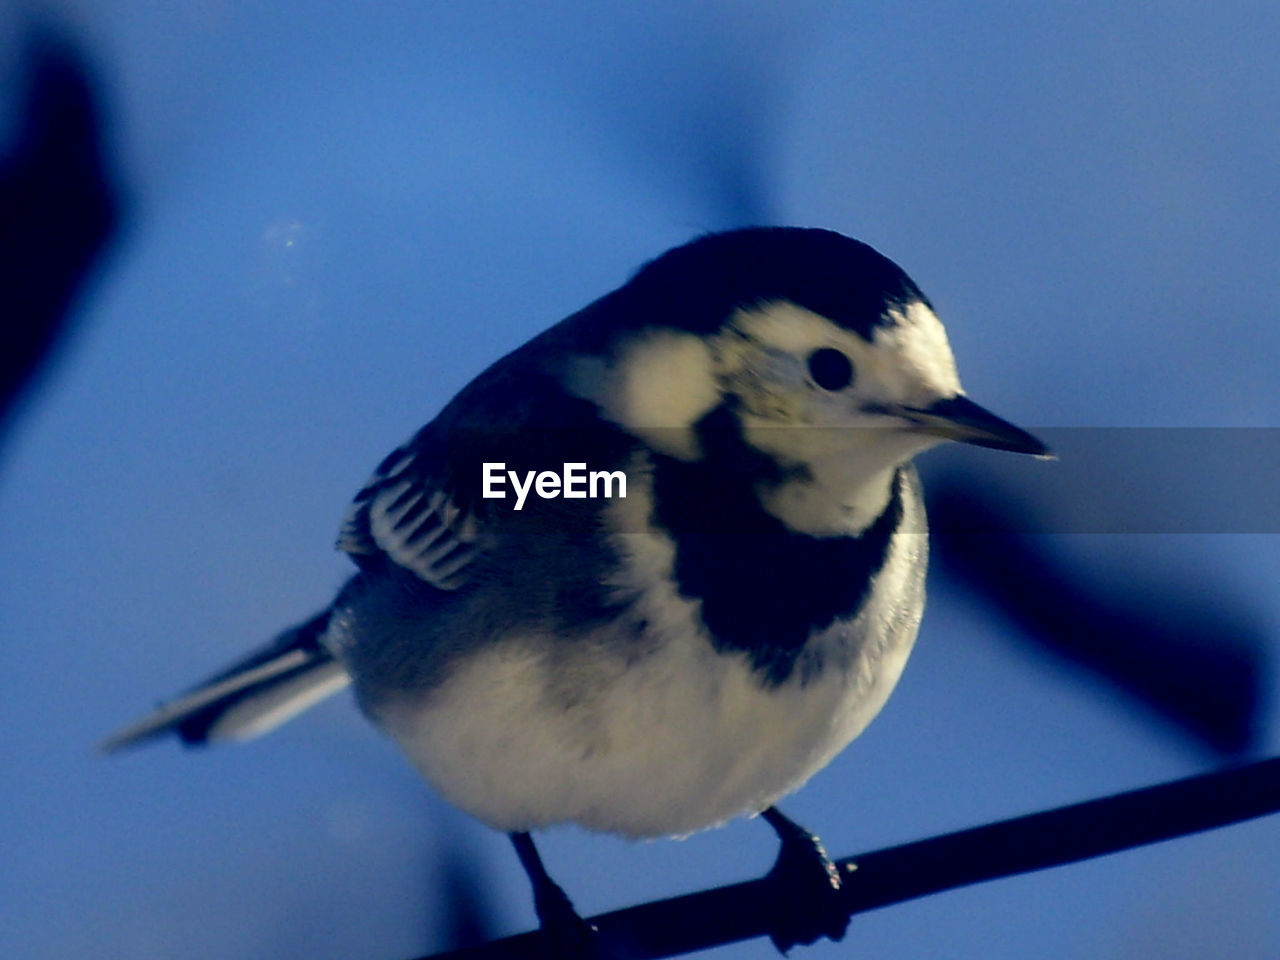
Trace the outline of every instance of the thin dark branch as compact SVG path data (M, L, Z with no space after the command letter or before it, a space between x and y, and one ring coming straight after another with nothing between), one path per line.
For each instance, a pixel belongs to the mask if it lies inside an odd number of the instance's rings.
M850 915L971 884L1083 860L1280 812L1280 761L1279 757L1232 769L1203 775L859 855L840 862L857 866L846 888ZM764 935L777 901L764 878L643 905L597 916L591 921L620 956L630 958L670 957ZM423 960L511 960L544 956L537 933L527 933Z

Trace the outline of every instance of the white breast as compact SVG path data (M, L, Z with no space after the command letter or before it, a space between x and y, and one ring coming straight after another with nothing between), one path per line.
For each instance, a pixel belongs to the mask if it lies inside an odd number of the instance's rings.
M673 543L661 533L617 535L630 562L618 590L638 598L626 618L594 636L569 642L519 635L471 654L432 692L384 705L380 718L427 780L455 805L501 831L526 830L564 822L635 837L688 833L764 809L801 785L862 731L883 705L901 673L916 634L922 609L926 548L922 508L913 485L905 507L905 532L897 534L865 607L854 621L833 625L809 642L823 648L825 670L803 683L796 677L777 686L764 685L742 653L718 653L702 630L696 603L677 595L670 582ZM644 509L632 498L629 509Z

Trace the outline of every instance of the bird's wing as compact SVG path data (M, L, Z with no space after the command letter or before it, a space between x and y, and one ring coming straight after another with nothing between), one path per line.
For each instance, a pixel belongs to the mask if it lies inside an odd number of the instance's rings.
M448 492L446 477L442 475L443 458L437 457L432 428L428 426L386 458L354 498L341 526L337 546L358 561L380 555L417 575L423 581L442 590L454 590L466 582L467 569L480 548L480 531L475 512L459 506L455 497Z
M388 560L441 590L457 590L474 577L511 537L532 534L570 540L576 535L589 536L594 524L593 507L574 499L572 508L562 502L514 513L512 500L486 498L483 483L485 463L500 463L520 476L577 461L613 471L627 463L636 441L600 417L597 405L565 389L565 342L576 341L584 313L548 330L494 364L464 388L435 419L385 459L356 496L343 523L337 545L363 567Z

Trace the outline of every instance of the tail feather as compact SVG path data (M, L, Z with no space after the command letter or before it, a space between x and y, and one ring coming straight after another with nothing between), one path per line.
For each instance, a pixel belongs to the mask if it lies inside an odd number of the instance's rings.
M217 740L253 738L272 729L350 683L345 670L321 642L330 617L328 609L305 623L284 632L271 643L107 738L99 747L106 752L116 752L173 733L189 744L201 744Z

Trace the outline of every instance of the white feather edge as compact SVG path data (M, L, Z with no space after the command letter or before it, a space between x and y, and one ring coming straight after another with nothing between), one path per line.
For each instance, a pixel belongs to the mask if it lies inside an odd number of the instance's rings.
M231 708L210 727L206 735L209 741L242 740L251 739L274 729L310 707L344 688L352 681L340 662L329 661L298 676L271 686L258 695L249 698Z
M191 693L162 705L146 716L111 735L99 744L100 751L111 753L165 732L174 722L240 690L305 665L314 654L295 649L261 665L200 688ZM349 680L339 662L329 662L292 680L267 690L230 711L228 715L236 715L260 700L271 703L270 709L279 709L277 697L273 696L276 690L304 688L296 694L306 699L289 712L283 713L269 726L260 726L253 732L241 734L239 738L244 739L268 730L345 685ZM329 679L334 670L342 676L342 683L321 693L309 693L311 687ZM217 723L211 731L224 726L225 718ZM223 739L234 736L228 733Z

